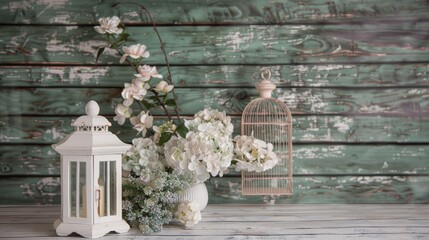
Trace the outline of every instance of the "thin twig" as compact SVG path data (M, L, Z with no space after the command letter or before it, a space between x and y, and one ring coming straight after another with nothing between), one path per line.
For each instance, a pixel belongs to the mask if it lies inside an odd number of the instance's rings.
M173 84L172 82L172 78L171 73L170 66L165 48L165 45L162 39L155 23L149 11L146 7L139 3L134 3L132 4L137 4L144 10L148 17L153 27L154 32L156 33L159 41L161 45L161 47L160 47L163 53L166 64L167 70L167 81L170 83L168 84ZM179 123L181 123L181 119L177 109L177 104L174 108L175 113ZM176 102L177 102L177 98L173 88L173 90L171 91Z

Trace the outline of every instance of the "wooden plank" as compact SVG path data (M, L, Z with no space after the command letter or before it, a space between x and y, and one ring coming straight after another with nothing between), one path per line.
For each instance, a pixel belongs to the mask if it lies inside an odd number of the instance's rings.
M318 174L327 175L358 174L362 175L369 174L388 174L386 175L407 174L411 175L420 174L429 174L428 162L429 156L429 145L336 145L332 144L328 145L320 145L316 144L306 145L295 144L293 148L293 173L299 175L311 175ZM59 155L48 145L3 145L0 149L0 176L29 175L27 176L42 175L60 175L60 162ZM225 176L240 176L239 172L232 171Z
M427 143L429 138L429 117L412 117L348 116L295 115L293 118L293 139L294 143L310 143L314 142L349 143ZM75 130L70 124L79 116L7 116L5 117L0 117L0 143L19 144L51 144L56 143ZM128 121L123 125L118 125L110 115L106 118L113 124L109 130L120 137L123 141L130 142L132 138L136 138L136 132ZM234 126L234 135L240 133L241 116L232 116L231 119ZM165 117L159 117L155 116L155 124L165 120ZM183 116L189 118L193 116Z
M292 196L282 197L276 199L276 203L331 203L335 204L340 203L423 203L428 203L429 195L429 177L425 176L421 177L405 176L336 176L338 177L308 176L294 176L294 192ZM226 204L237 203L266 203L270 201L270 198L265 196L241 196L241 178L230 178L212 178L206 184L209 190L209 202Z
M325 204L311 205L307 204L245 205L217 205L209 204L202 214L202 221L191 229L186 229L174 222L169 225L165 225L162 231L144 237L138 229L132 228L127 233L119 234L108 234L102 239L167 239L171 238L180 239L203 239L275 239L283 238L292 239L354 239L363 237L367 239L407 239L411 237L422 238L429 234L427 226L429 209L427 205L369 204L347 204ZM2 206L0 213L0 230L2 234L1 238L28 239L36 239L40 238L61 239L55 235L52 223L60 214L59 206L26 206L12 207ZM25 228L21 227L24 222Z
M294 176L294 195L287 197L282 197L276 200L277 203L374 203L380 204L391 203L428 203L429 189L429 177L425 176L340 176L336 177L318 176ZM6 195L2 195L0 199L0 204L59 204L60 196L59 178L53 177L25 177L21 178L13 177L8 178L3 178L0 184L0 191L9 193ZM213 178L206 182L209 192L209 203L220 203L224 204L239 203L266 203L270 201L270 197L258 196L241 196L241 178L225 177L223 178Z
M175 64L260 64L262 60L264 64L331 63L339 64L344 63L377 62L415 62L429 60L428 22L398 23L390 22L381 24L321 25L295 25L283 27L275 25L225 26L174 26L160 27L160 32L165 42L170 63ZM94 64L96 49L105 44L101 37L89 26L59 26L55 27L35 26L2 26L2 32L3 36L0 45L0 52L3 56L0 63L17 64L28 63L63 64ZM165 63L157 38L151 27L129 27L128 30L133 37L131 43L143 43L148 46L152 56L144 62L157 65ZM109 51L99 60L103 63L118 63L119 59L113 51Z
M274 65L266 66L272 73L272 81L279 87L296 87L300 86L313 87L349 87L353 86L366 87L382 87L401 86L405 87L422 86L429 87L429 65L424 63L401 63L399 64L337 64L307 65ZM7 87L121 87L132 78L132 69L127 66L0 66L0 87ZM252 87L261 80L259 74L261 67L257 66L235 65L222 65L218 66L171 66L173 82L176 88L187 87ZM165 67L161 66L157 69L163 76L167 75Z
M357 221L353 227L353 221L329 221L314 220L309 222L318 226L308 227L306 221L295 221L291 222L285 221L262 223L257 221L251 222L244 221L234 222L201 222L191 229L184 229L183 227L171 225L166 227L163 231L151 234L152 237L159 236L167 237L184 236L200 236L216 236L247 235L260 236L273 235L278 236L287 236L290 234L312 235L319 234L324 235L328 234L334 236L336 235L341 236L345 234L353 235L357 236L365 234L385 234L386 237L395 234L410 234L414 233L429 234L425 224L429 222L428 220L412 221L406 221L399 219L381 220L375 219ZM51 230L50 236L54 237L55 232L52 227L45 223L33 223L26 230L22 231L22 225L16 224L1 224L0 229L7 234L8 237L31 237L31 232L35 233L42 232L46 233ZM137 232L138 229L134 229L127 233L124 233L119 236L116 235L116 239L120 239L133 236L138 235L142 235L141 232ZM334 234L332 228L340 230ZM358 234L355 229L363 231ZM371 224L373 229L368 229ZM39 235L33 236L34 237L41 237ZM305 234L303 234L302 230L305 230Z
M427 18L428 6L427 2L423 0L397 0L393 2L389 2L378 0L350 0L345 2L337 0L327 2L323 0L304 1L293 1L279 0L274 2L262 0L246 1L241 0L232 2L223 0L213 2L209 1L171 0L166 2L152 1L145 1L144 4L155 18L158 24L229 24L236 23L241 24L282 23L317 22L343 22L349 20L353 21L384 18L404 19ZM120 16L124 21L134 23L147 23L148 19L144 13L133 5L112 0L108 0L100 2L86 1L62 1L48 2L40 0L32 1L31 6L18 0L5 0L0 8L0 23L31 24L94 24L99 17L114 15Z
M356 88L337 88L333 89L325 88L279 88L274 90L274 96L286 103L294 114L397 114L412 117L422 116L426 117L429 110L429 98L426 98L429 88L394 88L378 89ZM0 105L0 113L4 115L80 115L84 114L84 106L90 100L96 100L100 106L102 115L114 115L112 106L122 101L120 95L122 88L1 88L0 93L0 101L4 104ZM195 88L185 89L176 89L179 106L179 112L183 115L191 115L200 110L209 107L235 115L241 115L243 109L251 100L259 95L255 88L229 88L225 89L213 88ZM136 108L136 112L141 111Z

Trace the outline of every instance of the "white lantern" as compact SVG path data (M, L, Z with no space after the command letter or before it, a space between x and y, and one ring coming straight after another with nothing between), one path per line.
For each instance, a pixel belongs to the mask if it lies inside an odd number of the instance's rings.
M121 164L122 154L129 149L130 145L124 143L116 136L107 130L111 124L104 116L99 116L99 106L95 101L91 101L86 104L85 110L87 115L80 117L71 125L75 126L75 131L53 147L61 156L61 218L55 221L54 226L59 236L66 236L74 232L88 238L98 238L112 231L119 233L127 232L130 227L122 218L122 199Z

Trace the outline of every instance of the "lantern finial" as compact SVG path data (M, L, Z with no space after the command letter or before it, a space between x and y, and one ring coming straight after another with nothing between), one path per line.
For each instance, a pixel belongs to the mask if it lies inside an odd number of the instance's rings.
M98 115L100 111L99 105L93 100L92 100L88 102L85 107L85 111L88 116L94 117Z

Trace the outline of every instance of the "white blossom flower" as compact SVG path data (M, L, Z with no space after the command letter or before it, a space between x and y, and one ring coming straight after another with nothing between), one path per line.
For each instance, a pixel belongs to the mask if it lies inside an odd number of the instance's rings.
M142 136L145 136L148 128L151 128L153 125L153 116L150 116L149 113L144 112L146 111L141 111L139 115L134 117L132 117L131 116L130 121L134 127L137 131L142 133Z
M161 74L158 73L156 67L152 67L148 65L142 65L137 68L138 73L134 75L144 81L150 80L152 78L157 78L161 79L163 78Z
M121 58L119 63L123 63L126 59L128 56L134 59L144 58L148 58L150 55L148 51L145 49L147 49L146 45L140 44L137 44L129 46L124 46L123 49L124 53Z
M110 34L121 34L123 30L123 28L119 28L118 25L120 24L120 20L117 16L113 16L113 17L100 18L99 20L100 26L96 26L94 27L95 31L96 31L101 34L109 33Z
M174 214L174 217L182 223L185 224L185 227L190 228L197 224L201 219L201 214L199 209L199 205L197 202L193 201L187 201L180 203L177 208L177 210Z
M126 83L124 84L124 88L121 94L123 98L124 99L128 102L124 104L129 106L132 104L132 100L135 99L140 101L145 97L147 93L147 89L149 89L150 85L138 78L134 78L131 83Z
M118 104L115 108L115 113L116 115L113 120L118 122L118 124L122 125L124 124L126 119L131 117L132 111L132 109L127 106L123 104Z
M236 136L234 139L235 144L234 151L234 160L237 161L236 165L236 169L239 170L262 172L273 168L279 161L279 160L275 152L273 152L273 145L264 141L257 139L252 136L243 136Z
M155 90L162 93L167 93L171 91L174 87L173 85L169 85L166 81L161 81L156 85Z
M132 140L132 145L131 149L127 151L123 158L124 161L123 168L126 171L134 171L138 176L143 169L147 171L151 172L155 170L164 170L164 165L162 161L162 155L160 155L160 150L158 146L149 138L136 138ZM144 182L148 180L143 178Z

